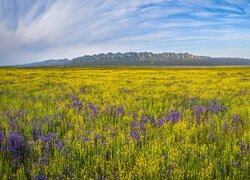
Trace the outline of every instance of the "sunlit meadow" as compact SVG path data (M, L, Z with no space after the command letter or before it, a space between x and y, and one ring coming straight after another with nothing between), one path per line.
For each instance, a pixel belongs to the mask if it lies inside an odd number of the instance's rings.
M250 72L250 68L177 69L133 68L85 68L81 69L66 68L44 69L0 69L0 179L163 179L215 179L250 179Z

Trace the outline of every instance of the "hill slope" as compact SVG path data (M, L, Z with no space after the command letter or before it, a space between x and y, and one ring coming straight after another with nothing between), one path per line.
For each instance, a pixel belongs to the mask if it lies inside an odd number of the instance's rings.
M167 66L221 66L246 65L250 65L250 59L234 58L215 58L204 56L197 56L186 53L158 53L158 54L146 52L137 53L135 52L130 52L128 53L115 53L99 54L90 56L88 55L80 57L74 58L71 60L66 59L56 60L49 60L41 62L21 65L24 67L30 67L53 66L64 66L68 67L89 66L112 66L118 65L122 66L131 65L144 65Z

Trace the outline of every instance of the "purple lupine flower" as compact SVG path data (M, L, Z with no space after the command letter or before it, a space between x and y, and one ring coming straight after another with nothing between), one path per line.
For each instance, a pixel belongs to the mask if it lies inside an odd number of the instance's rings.
M99 133L95 133L94 138L94 144L96 147L99 141L100 141L103 146L104 144L105 146L106 142L104 142L104 138L100 136L100 134Z
M68 109L70 109L70 104L66 104L65 108L66 107Z
M33 129L33 136L34 140L35 140L39 139L42 134L42 131L39 129Z
M239 115L235 115L234 117L233 115L233 122L236 123L240 121L240 116Z
M106 142L103 138L101 141L101 144L104 146L106 146Z
M137 120L133 120L135 121L130 122L130 126L131 128L135 128L139 126L137 125L139 125Z
M116 115L120 115L118 114L124 115L124 107L122 106L117 108L116 107L115 114Z
M137 114L135 112L133 115L133 119L136 120L137 120Z
M225 124L222 126L222 130L226 130L224 131L228 130L229 127Z
M44 165L45 163L46 165L47 161L45 158L41 157L39 160L39 163Z
M27 152L25 151L29 150L27 148L27 142L23 140L21 136L15 131L16 132L11 132L8 137L7 142L7 149L11 154L14 159L13 159L16 163L17 161L21 156L25 156Z
M137 140L138 141L142 140L140 138L140 137L139 133L134 129L133 129L130 134L130 135L132 138Z
M172 169L168 169L168 177L170 177L173 170Z
M214 138L214 134L213 133L209 133L208 135L208 139L211 140L215 139Z
M243 148L248 144L241 142L238 143L241 148Z
M34 179L37 180L47 180L47 177L43 174L41 175L36 175Z
M200 100L200 98L196 97L189 99L192 101Z
M47 155L57 147L58 149L62 149L63 148L63 144L61 140L58 137L57 139L57 135L55 133L51 133L48 135L46 135L42 137L42 144L43 152L47 154Z
M82 102L80 101L76 101L73 103L73 107L76 109L82 108Z
M210 109L212 113L218 114L219 110L219 107L218 109L217 104L215 100L211 102L213 103L210 104Z
M22 110L18 110L16 113L18 114L16 115L23 117L25 113L26 112Z
M105 110L108 112L110 109L110 107L108 105Z
M80 88L81 94L85 94L86 90L84 86Z
M39 124L35 123L34 122L32 129L33 133L33 137L35 141L36 140L40 138L42 134L42 131Z
M11 115L12 114L8 111L4 111L3 115L6 117L10 117Z
M0 151L4 149L4 143L5 135L3 131L0 131Z
M97 133L94 135L94 139L99 139L100 137L99 133Z
M180 119L181 115L179 111L175 110L173 111L167 115L166 119L165 117L166 121L167 122L177 123Z
M17 120L13 117L10 117L9 121L10 119L10 126L14 131L18 125L18 124Z
M144 117L142 117L140 121L140 124L145 124L143 125L147 124L147 119Z
M250 151L249 146L248 144L243 142L239 142L238 144L240 148L240 156L246 155L249 154L249 149Z
M73 101L79 101L79 98L73 93L74 94L69 94L68 97Z
M214 100L208 104L205 110L206 113L209 112L212 114L217 114L225 110L227 108L223 105L219 104Z
M59 140L57 140L57 147L58 149L62 149L63 147L63 145L61 141Z
M159 118L158 121L158 127L162 127L164 122L163 120Z
M156 124L154 116L153 114L149 119L149 120L152 125L153 126L157 126L157 122Z
M203 110L202 106L198 105L195 107L195 117L198 119L200 119L201 114L202 116Z
M86 136L82 138L82 142L85 142L90 141L90 138L87 136Z
M98 109L93 103L88 103L89 107L93 112L95 115L97 113Z
M113 138L117 137L118 133L118 129L117 126L114 130L113 128L111 132L111 137Z
M140 130L145 132L146 130L144 126L142 125L144 124L140 124Z
M241 142L238 143L241 149L242 150L248 152L249 151L249 147L247 143Z
M236 115L232 117L233 119L232 124L235 125L239 125L244 123L242 122L241 119L239 115Z
M75 101L73 104L74 109L77 109L78 110L78 114L80 114L82 109L82 102L78 100L79 101Z

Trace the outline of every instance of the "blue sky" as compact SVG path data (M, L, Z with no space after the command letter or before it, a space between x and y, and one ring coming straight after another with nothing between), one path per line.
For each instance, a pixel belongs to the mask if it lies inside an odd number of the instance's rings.
M67 0L0 0L0 65L7 65L27 63L50 59L67 58L72 58L88 54L92 54L112 52L148 51L153 52L187 52L199 55L207 55L215 57L237 57L250 58L250 0Z

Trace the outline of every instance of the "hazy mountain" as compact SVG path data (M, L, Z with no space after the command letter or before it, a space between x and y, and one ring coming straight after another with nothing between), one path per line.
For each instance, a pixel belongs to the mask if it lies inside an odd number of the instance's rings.
M250 65L250 59L234 58L215 58L204 56L197 56L186 53L161 53L155 54L157 53L142 52L138 53L134 52L130 52L128 53L112 53L92 55L92 56L88 55L80 57L74 58L71 60L66 59L56 60L49 60L41 62L22 65L24 67L30 67L53 66L65 66L69 67L88 66L120 66L133 65L137 66L142 65L169 66L213 66L244 65Z
M70 62L70 60L66 59L60 59L56 60L48 60L40 62L33 63L21 65L19 66L30 67L37 67L52 66L65 66L69 64Z

